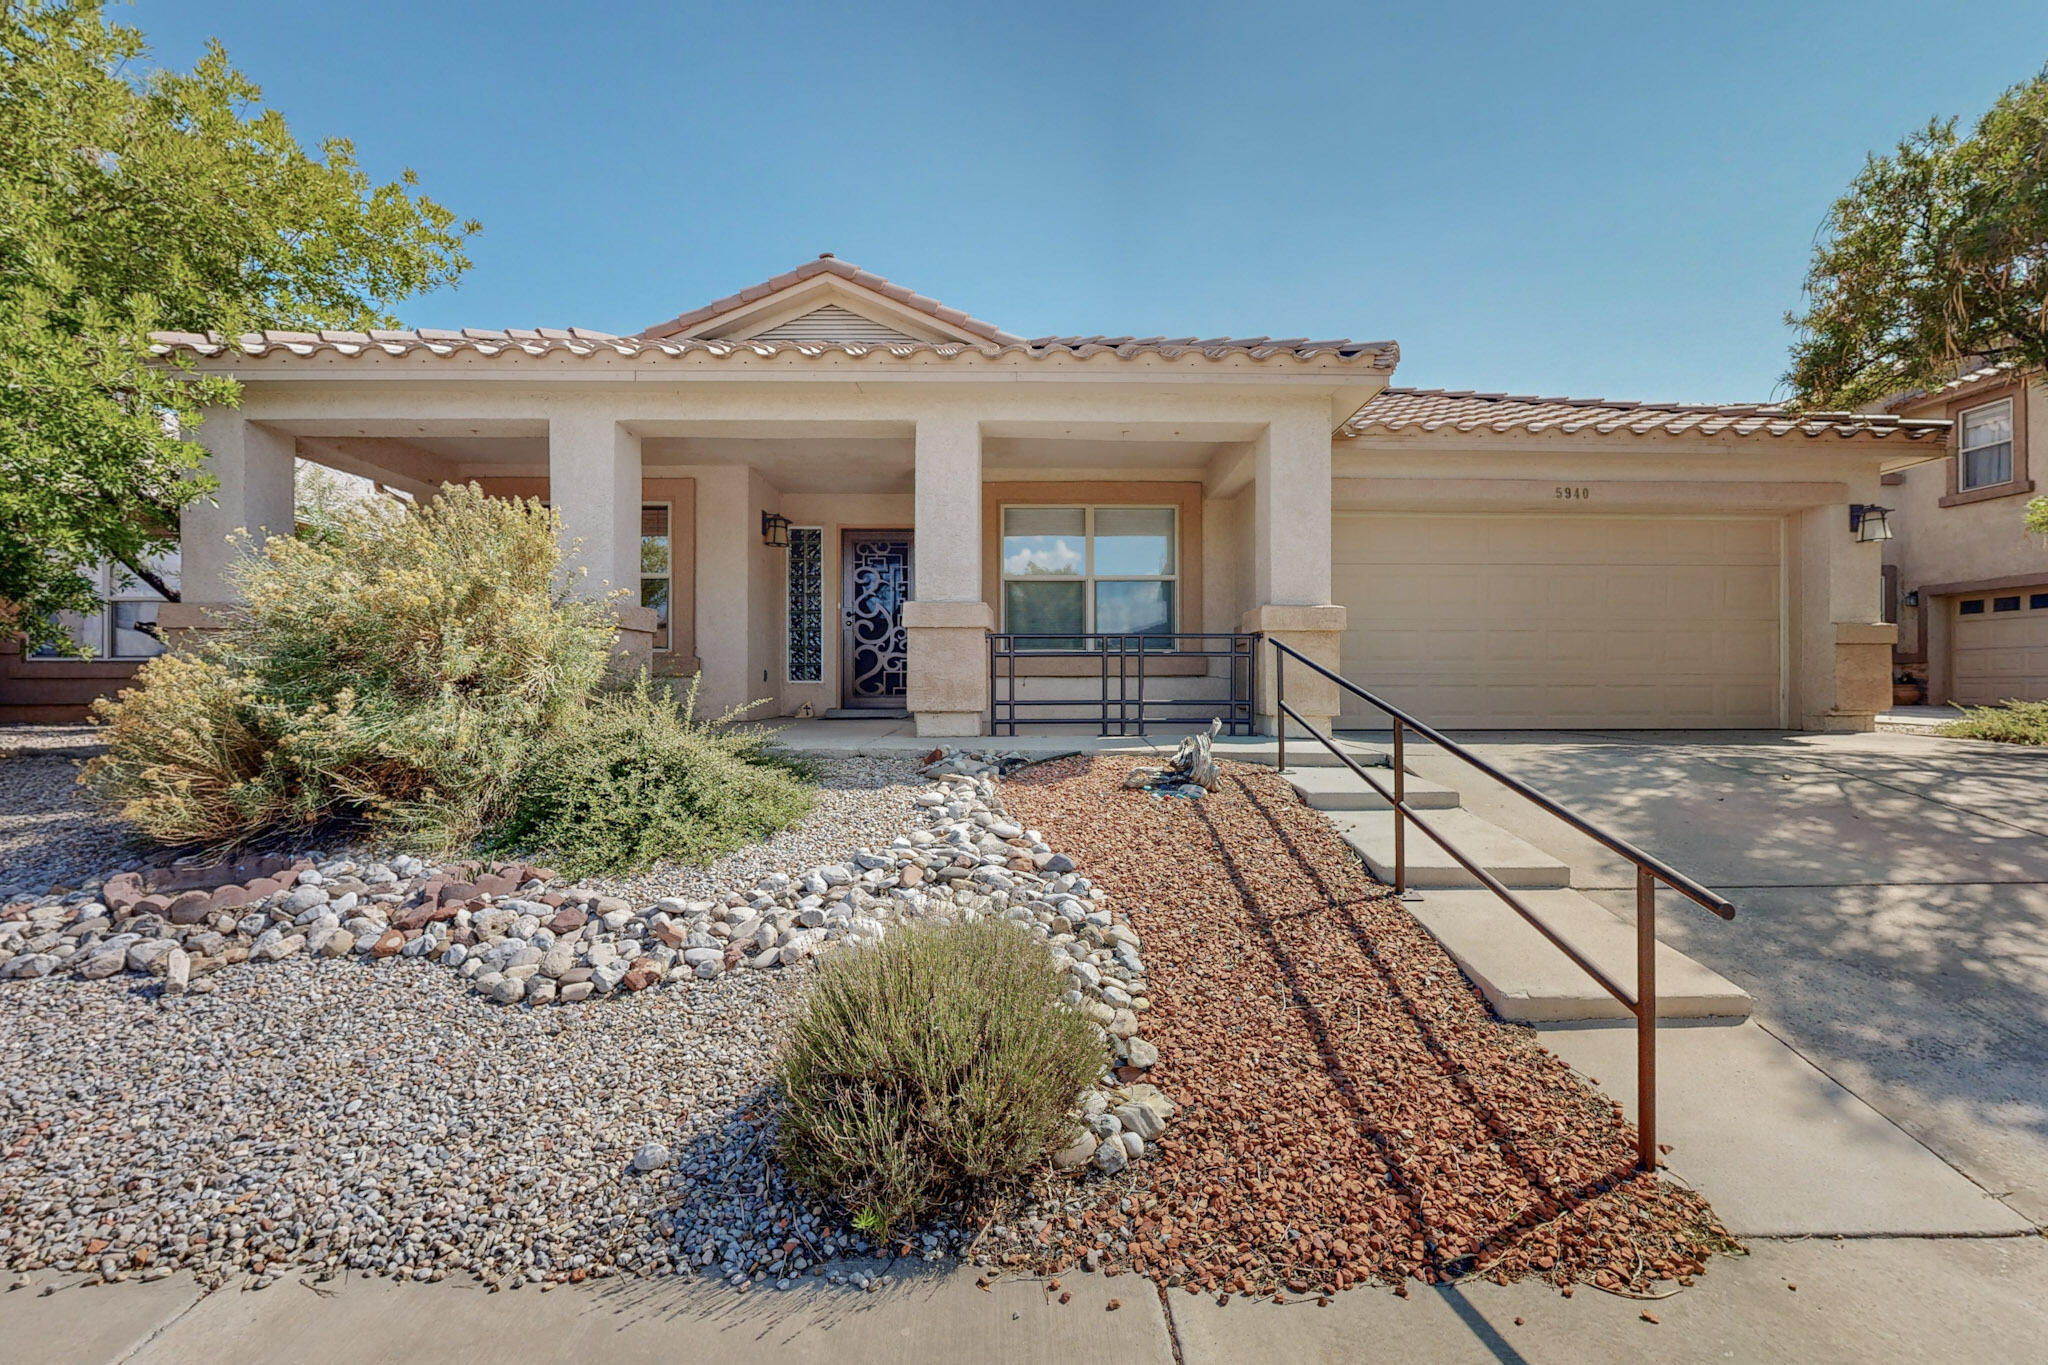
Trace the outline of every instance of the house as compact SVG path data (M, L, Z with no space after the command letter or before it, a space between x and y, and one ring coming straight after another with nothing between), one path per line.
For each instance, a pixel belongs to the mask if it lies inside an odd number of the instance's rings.
M1232 635L1277 638L1442 726L1865 729L1888 703L1894 629L1882 619L1878 549L1850 530L1850 507L1876 503L1885 475L1938 455L1947 424L1886 413L1790 415L1774 407L1640 404L1393 389L1394 342L1082 336L1023 339L828 256L628 337L573 330L161 335L159 348L241 381L241 407L211 414L197 433L221 487L183 520L182 601L157 608L167 635L203 630L228 606L229 533L289 526L295 456L427 496L446 480L550 501L595 591L623 590L621 646L667 675L698 673L713 708L762 699L768 715L909 712L924 735L986 733L993 694L1100 707L1108 673L1143 666L1148 702L1185 697L1193 715L1225 686L1250 692L1260 728L1273 727L1272 655ZM1308 717L1369 726L1375 721L1300 667L1288 676L1288 702Z
M1929 703L1985 704L2009 700L2048 700L2048 540L2024 529L2023 511L2036 492L2029 452L2048 450L2048 379L2001 364L1976 368L1936 390L1911 393L1886 404L1889 411L1911 418L1938 418L1951 423L1944 459L1886 473L1880 500L1892 506L1893 537L1882 546L1886 619L1896 621L1901 632L1894 658L1898 674L1918 681Z

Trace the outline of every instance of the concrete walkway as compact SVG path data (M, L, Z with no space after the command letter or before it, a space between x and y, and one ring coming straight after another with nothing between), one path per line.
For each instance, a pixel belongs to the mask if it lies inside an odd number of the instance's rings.
M1741 917L1724 924L1669 893L1660 898L1659 937L1748 990L1761 1027L2035 1224L2048 1224L2048 751L1906 734L1618 735L1459 735L1484 758L1570 804L1732 899ZM1572 865L1574 886L1632 923L1632 875L1625 861L1442 754L1411 747L1411 766L1439 782L1458 781L1466 807Z
M742 1295L716 1285L629 1282L491 1294L471 1284L336 1280L317 1293L290 1279L257 1294L227 1288L203 1297L189 1279L0 1296L0 1361L40 1365L369 1365L430 1362L679 1362L947 1362L1160 1365L1236 1362L1557 1362L1561 1365L1679 1361L1883 1362L1913 1360L2038 1361L2048 1349L2048 1240L1757 1240L1747 1257L1719 1259L1696 1287L1651 1303L1580 1288L1569 1300L1544 1284L1413 1287L1405 1299L1380 1288L1348 1291L1323 1308L1306 1299L1281 1306L1159 1291L1135 1277L1065 1276L1066 1306L1038 1280L1000 1280L981 1290L971 1272L891 1275L877 1293L809 1290Z

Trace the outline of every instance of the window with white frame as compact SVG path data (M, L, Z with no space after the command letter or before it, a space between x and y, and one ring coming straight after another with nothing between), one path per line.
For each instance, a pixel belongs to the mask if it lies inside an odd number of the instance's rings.
M164 652L163 642L152 632L163 597L120 565L102 565L92 571L100 606L91 616L63 612L58 620L74 642L98 659L147 659ZM179 582L179 556L174 550L150 566L174 591ZM32 656L39 659L66 658L47 646Z
M1958 491L1967 491L2011 482L2013 477L2013 402L2009 398L1964 410L1958 417Z
M1069 649L1083 646L1078 636L1091 633L1157 636L1156 648L1171 648L1177 613L1177 509L1173 507L1109 506L1008 506L1003 509L1001 564L1003 631L1047 638L1018 641L1019 649Z
M655 610L657 617L653 645L654 651L670 651L670 606L673 581L673 559L670 526L671 509L668 503L647 503L641 509L640 605Z

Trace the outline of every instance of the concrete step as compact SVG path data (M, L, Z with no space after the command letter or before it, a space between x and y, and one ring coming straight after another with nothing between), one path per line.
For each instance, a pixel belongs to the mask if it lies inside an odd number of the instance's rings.
M1278 760L1278 746L1271 736L1223 736L1213 742L1214 753L1218 759L1275 766ZM1286 747L1288 769L1333 767L1341 769L1343 764L1316 740L1289 736ZM1391 759L1388 747L1338 738L1337 743L1356 763L1365 768L1389 768ZM1174 736L1161 734L1152 741L1170 754L1177 740Z
M1570 867L1519 838L1460 808L1432 812L1424 818L1459 850L1509 888L1564 888L1570 884ZM1348 843L1360 854L1375 877L1390 884L1394 882L1393 811L1333 811L1327 815ZM1479 887L1479 883L1425 833L1411 825L1406 831L1407 885L1412 889Z
M1632 1018L1628 1010L1544 936L1489 890L1431 890L1407 905L1418 921L1438 940L1503 1019L1534 1023ZM1622 986L1635 988L1635 927L1574 890L1531 890L1519 896L1550 928ZM1656 956L1659 1018L1740 1020L1751 1015L1752 998L1733 982L1662 942ZM1676 893L1666 893L1659 904L1676 903Z
M1344 767L1288 768L1281 773L1306 804L1322 811L1390 810L1391 800ZM1454 789L1409 774L1405 783L1405 798L1411 807L1428 810L1454 809L1460 805L1459 793ZM1391 791L1394 775L1392 768L1366 769L1372 781Z

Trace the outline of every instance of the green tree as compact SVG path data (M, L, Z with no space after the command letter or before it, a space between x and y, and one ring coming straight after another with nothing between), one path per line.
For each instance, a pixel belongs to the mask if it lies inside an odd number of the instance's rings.
M1787 318L1800 329L1786 381L1803 407L1854 407L1914 388L1932 388L1953 378L1965 367L2002 361L2034 369L2048 364L2048 68L2004 93L1966 138L1957 136L1955 120L1937 121L1902 141L1890 156L1873 156L1830 214L1813 256L1805 288L1806 309Z
M151 352L149 332L395 327L390 310L400 300L455 282L469 264L464 245L479 228L419 193L413 173L377 185L359 168L350 141L330 138L309 152L216 42L189 73L142 68L148 51L139 31L107 22L101 0L0 0L0 627L24 632L31 647L68 644L47 620L57 610L92 610L93 588L83 573L104 559L175 599L150 567L152 557L175 544L178 508L214 487L198 468L204 452L188 438L205 406L235 404L238 386Z

